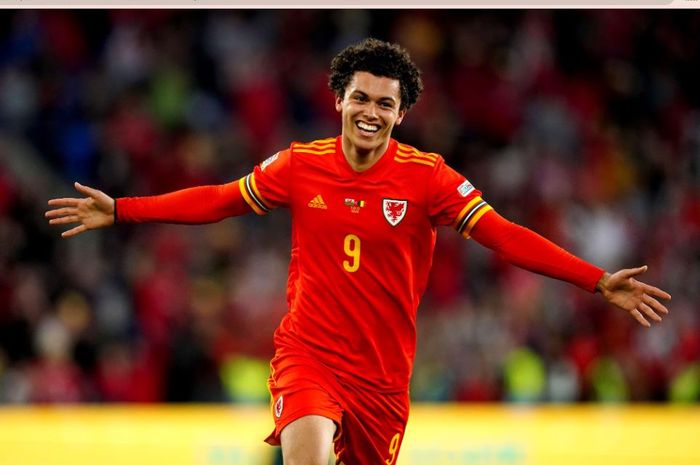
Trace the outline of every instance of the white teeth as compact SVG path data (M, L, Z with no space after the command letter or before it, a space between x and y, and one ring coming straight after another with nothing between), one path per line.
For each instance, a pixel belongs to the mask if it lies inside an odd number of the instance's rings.
M379 128L377 125L373 125L362 122L357 122L357 126L361 129L366 131L375 132L379 130Z

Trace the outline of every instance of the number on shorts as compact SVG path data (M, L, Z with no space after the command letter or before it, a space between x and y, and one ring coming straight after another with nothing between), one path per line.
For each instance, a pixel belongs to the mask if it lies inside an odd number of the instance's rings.
M391 465L395 462L397 451L398 453L400 438L400 433L396 433L392 438L389 445L389 450L390 458L385 460L386 465Z

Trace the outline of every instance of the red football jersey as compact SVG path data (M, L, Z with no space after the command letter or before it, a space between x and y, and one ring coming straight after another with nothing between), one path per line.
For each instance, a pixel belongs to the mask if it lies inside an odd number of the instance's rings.
M288 285L289 310L276 332L274 340L277 353L297 352L312 355L334 371L340 379L360 383L369 388L385 392L406 390L411 375L416 343L416 311L427 282L438 225L451 225L466 237L476 223L491 207L481 199L480 194L463 176L447 166L440 155L422 152L391 139L386 154L367 171L355 172L342 154L341 137L305 143L295 143L261 163L251 174L240 180L240 189L246 201L257 214L264 214L277 207L289 207L292 219L292 246Z

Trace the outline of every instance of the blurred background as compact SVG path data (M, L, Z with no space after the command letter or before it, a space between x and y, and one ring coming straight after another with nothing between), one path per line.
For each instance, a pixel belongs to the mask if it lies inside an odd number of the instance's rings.
M118 196L155 194L194 185L229 182L250 172L255 164L291 143L338 135L341 126L326 84L330 58L342 48L369 36L402 43L422 70L426 90L395 135L400 141L443 155L451 166L463 173L501 214L546 236L584 258L610 270L649 264L645 280L669 291L674 297L664 323L647 330L580 289L521 271L447 229L440 231L429 287L419 311L419 346L412 388L414 401L553 403L605 402L697 403L700 396L700 74L700 12L647 10L415 11L410 10L118 11L0 11L0 404L214 402L267 404L266 380L274 330L285 311L285 287L290 243L288 213L280 210L262 218L251 215L205 226L124 225L66 240L43 217L49 197L72 195L73 180Z

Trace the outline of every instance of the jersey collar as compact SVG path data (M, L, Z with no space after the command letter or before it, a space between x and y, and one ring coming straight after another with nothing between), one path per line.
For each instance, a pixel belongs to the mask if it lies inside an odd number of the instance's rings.
M341 174L352 177L369 177L373 176L377 173L384 171L394 157L398 146L398 142L395 139L391 138L385 152L378 161L367 170L360 172L355 171L346 160L342 147L342 135L336 137L336 149L335 153L336 163Z

